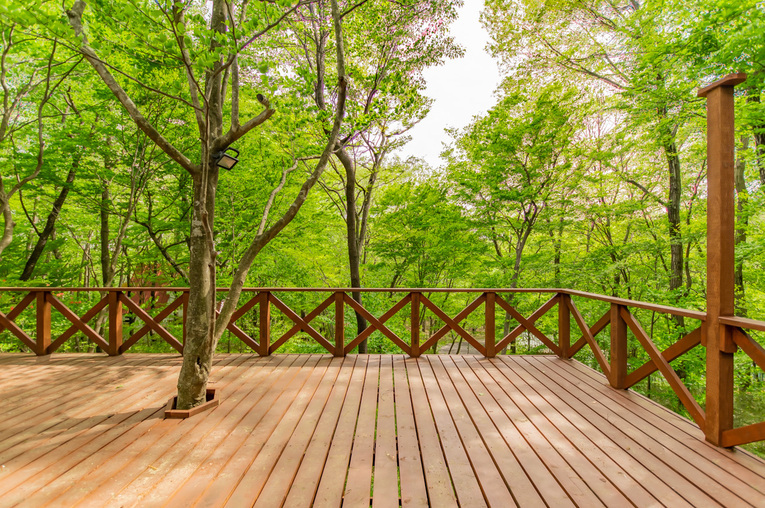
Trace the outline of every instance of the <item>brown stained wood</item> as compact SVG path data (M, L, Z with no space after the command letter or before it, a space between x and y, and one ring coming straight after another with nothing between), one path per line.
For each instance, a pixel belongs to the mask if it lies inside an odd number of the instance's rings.
M12 333L28 347L34 352L36 351L37 345L35 341L23 330L14 322L6 317L7 316L0 312L0 324L3 328L8 330Z
M447 464L444 450L441 446L441 440L434 416L430 408L427 392L418 368L418 363L421 359L407 359L405 363L417 434L428 498L431 506L448 507L458 507L457 500L455 493L452 472Z
M640 324L627 309L621 308L621 315L633 333L651 358L654 363L665 378L686 409L700 428L704 429L704 423L705 415L704 411L692 396L689 391L655 345L650 339Z
M251 298L234 312L230 320L230 323L236 323L236 321L242 317L254 307L260 303L260 295L256 295Z
M342 501L353 442L352 438L357 424L362 395L370 357L366 355L358 355L350 386L344 402L336 425L332 429L334 433L331 437L331 444L326 443L327 434L323 435L324 439L318 446L317 454L327 453L319 479L310 485L310 492L305 488L298 488L294 495L292 490L288 496L287 506L307 506L303 504L297 504L298 499L306 499L310 496L312 500L311 506L319 508L326 507L339 507ZM324 452L323 446L327 446L328 450ZM301 479L301 470L297 476Z
M182 354L183 350L183 345L167 330L154 320L154 318L124 294L120 293L120 301L126 305L130 310L132 312L156 333L177 351Z
M335 295L331 295L306 316L305 319L300 318L300 321L295 321L296 324L291 328L276 341L272 345L272 351L275 351L290 338L300 331L304 329L304 327L324 311L335 301ZM328 349L331 354L333 349ZM279 301L280 304L284 305L283 302ZM277 308L282 309L278 305Z
M155 321L159 323L163 321L168 316L179 307L185 304L188 297L185 293L184 296L178 298L161 310L153 319ZM125 352L141 338L152 329L148 324L146 324L132 335L121 345L119 349L121 353ZM115 293L110 293L111 295Z
M161 481L145 482L135 481L120 493L128 502L137 497L146 504L167 502L167 506L190 506L219 475L226 462L245 441L272 403L269 396L275 396L280 385L296 374L295 369L303 365L306 359L294 356L259 358L244 364L249 367L237 381L237 385L226 398L226 404L220 408L219 412L230 411L213 432L224 437L220 440L201 440L202 445L194 446L192 460L188 460L189 454L186 443L171 450L175 457L164 457L157 473L165 476ZM184 477L178 470L178 463L185 465L190 462L190 473Z
M383 324L388 320L395 315L411 301L412 295L408 294L398 302L390 309L380 317L378 321ZM348 354L364 340L368 338L377 328L374 326L368 326L362 333L358 335L344 347L344 353ZM345 301L347 294L343 298Z
M270 294L267 292L263 292L258 295L260 299L259 328L259 333L258 354L261 356L268 356L270 353L271 318Z
M488 505L481 489L480 483L471 463L466 450L451 416L444 396L441 392L436 377L427 360L424 358L416 363L426 393L445 459L460 506L480 507Z
M535 322L549 311L553 307L558 303L559 295L555 294L529 317L527 321L531 323ZM524 325L518 325L505 337L497 345L497 350L501 350L508 346L512 342L526 329Z
M451 356L439 355L439 359L432 358L431 362L453 416L455 423L461 427L460 432L464 442L472 445L466 445L472 462L475 466L481 486L491 506L505 506L516 505L524 507L538 506L542 507L546 506L542 498L505 441L481 406L478 397L485 397L485 393L476 397ZM495 463L497 468L491 468Z
M485 293L486 300L485 301L484 337L484 343L486 350L485 356L489 358L496 356L496 293Z
M420 356L420 327L421 293L412 293L411 297L410 314L410 356L416 358Z
M291 485L296 483L296 476L304 460L312 460L304 457L310 444L314 442L315 433L321 432L323 413L334 405L330 418L335 420L340 408L340 402L337 393L348 389L348 384L353 367L354 358L335 359L327 370L315 397L311 401L288 443L273 469L270 476L273 480L266 483L260 495L254 505L268 508L275 506L282 506L288 494ZM311 500L307 500L302 506L309 506Z
M585 339L589 345L598 363L606 377L610 379L610 368L607 359L599 346L581 314L572 299L567 302L567 303L572 314ZM610 319L610 312L609 314L609 321Z
M66 341L77 333L79 329L74 323L66 331L50 344L47 350L50 354L59 349ZM109 305L109 296L107 295L98 302L82 316L81 321L87 323L103 309Z
M357 362L358 356L345 357L341 372L334 386L328 402L323 411L310 442L305 452L293 481L290 485L284 486L288 489L284 505L298 507L309 506L313 503L322 473L328 460L329 451L336 428L340 433L344 430L339 424L342 409L346 407L346 414L352 414L347 409L360 401L361 388L363 384L364 369L359 367ZM267 495L268 485L263 495Z
M344 350L345 340L345 325L344 302L342 293L334 293L335 311L335 338L334 357L341 357L345 356Z
M424 508L428 506L428 496L419 444L420 441L415 423L415 418L405 360L403 356L395 355L393 361L395 416L397 443L397 450L402 508Z
M748 78L745 73L733 73L727 75L720 79L698 90L697 97L707 97L710 91L719 87L724 86L732 87L744 82Z
M23 299L8 312L6 316L8 320L13 321L33 302L36 300L37 296L35 292L29 292ZM0 325L0 331L3 331L4 327Z
M108 342L86 323L81 320L78 316L62 303L51 293L46 296L46 300L51 306L55 308L80 331L89 339L99 346L105 351L108 350Z
M220 398L216 396L217 390L208 386L206 389L206 402L203 403L190 409L180 410L176 408L177 400L177 396L172 397L165 406L164 415L164 419L185 419L216 407L220 404Z
M684 337L661 353L662 356L668 363L688 352L700 344L702 334L700 327L685 335ZM632 372L628 374L625 380L625 388L630 388L658 369L653 360L650 360Z
M753 424L728 430L723 432L722 441L722 446L727 447L731 447L758 441L765 440L765 421Z
M605 312L597 322L593 326L589 328L590 334L593 337L597 336L610 322L610 310ZM588 340L583 334L571 348L569 354L569 359L576 355L581 349L583 347L588 344ZM568 309L570 313L570 309Z
M385 326L383 322L375 317L358 303L346 294L344 294L344 301L357 312L368 320L370 328L374 328L380 332L406 353L411 355L411 347L408 345L386 326ZM347 345L345 350L347 354L357 343L358 336L357 338Z
M658 479L642 471L642 467L627 454L616 451L600 444L611 442L598 427L592 425L567 406L568 399L560 387L549 388L532 375L531 370L522 360L506 365L514 372L517 388L531 400L541 399L537 405L541 413L593 464L602 475L633 503L639 506L654 506L660 501L665 504L672 500L672 506L689 505L664 485L654 485L649 482L660 483ZM659 490L662 486L664 497L657 497L653 490ZM627 439L622 434L621 439ZM649 484L655 488L650 489Z
M711 446L704 441L704 436L695 423L678 415L657 403L631 391L616 391L605 385L602 374L578 362L568 362L559 366L560 374L553 371L553 377L559 377L575 385L574 391L578 397L592 409L644 446L654 455L676 470L703 492L714 499L725 499L726 505L741 505L743 499L756 506L765 493L765 461L743 453L735 453ZM596 396L598 403L591 403ZM686 495L686 490L680 490L681 494Z
M110 292L107 297L108 298L109 312L108 321L109 319L108 346L107 353L111 356L116 356L122 352L120 349L123 342L123 311L122 306L118 299L118 293Z
M45 291L37 292L36 305L36 345L34 352L39 356L45 355L51 342L51 302L53 295Z
M733 330L733 339L737 346L741 348L759 367L760 369L765 370L765 348L764 348L743 330L737 328Z
M482 375L480 379L470 366L463 355L454 355L449 358L460 371L466 383L501 436L510 452L521 466L533 485L534 491L524 489L515 495L519 498L520 504L527 502L533 503L537 491L548 506L563 507L571 507L575 506L569 497L544 463L536 453L531 443L527 441L494 397L492 391L497 389L496 384L491 384L491 378ZM512 457L505 457L502 446L493 445L489 447L499 464L504 461L510 461ZM510 469L505 464L506 476L510 482L522 482L524 477L516 477L510 473ZM458 390L463 397L472 397L461 385Z
M762 321L739 317L733 316L720 316L718 321L722 324L745 329L752 329L754 330L765 331L765 321Z
M448 326L484 355L486 354L485 346L479 342L463 328L459 324L458 322L450 317L445 313L436 305L422 294L420 297L424 306L432 311L436 317L440 319Z
M0 504L118 506L217 506L238 501L261 506L341 506L346 483L357 464L367 477L366 502L400 500L402 506L457 506L473 506L470 489L476 488L478 503L509 493L521 507L542 501L548 506L653 505L650 496L667 506L758 506L765 495L765 462L744 453L709 446L696 426L633 392L610 389L600 374L578 363L549 356L485 358L470 356L431 356L407 360L403 355L346 357L281 355L261 359L246 355L220 355L215 358L211 380L223 395L220 407L183 421L161 420L162 403L173 393L180 358L168 355L125 355L117 357L61 354L40 359L30 355L0 355L0 391L15 409L12 428L0 417ZM364 380L368 358L381 361L380 375ZM30 412L24 400L47 399L46 410ZM390 465L380 463L382 455L392 455ZM399 466L398 478L391 476L394 462ZM231 497L238 487L243 492L241 499Z
M533 324L536 320L528 320L524 317L513 307L500 297L497 300L497 304L513 317L520 325L516 328L520 333L524 330L528 331L531 333L557 355L561 354L561 348L540 331Z
M558 327L559 345L560 351L559 356L562 358L570 358L574 354L571 352L570 333L570 312L567 301L570 297L569 295L559 294L558 305Z
M301 390L293 399L289 408L280 419L279 423L268 436L257 455L226 502L228 506L236 507L250 505L259 497L280 457L295 433L295 445L301 447L308 439L305 435L315 426L320 409L324 407L332 385L339 372L338 365L343 361L328 357L322 357ZM335 368L331 367L334 362Z
M517 428L518 432L534 451L545 466L550 472L552 480L556 481L565 492L566 496L577 506L605 506L587 485L579 472L566 461L563 455L564 449L556 447L530 419L528 415L515 401L517 394L508 383L506 378L497 368L502 364L500 359L487 360L479 360L471 356L464 359L483 384L501 409L508 421Z
M301 329L326 349L329 353L333 353L333 345L307 322L309 321L303 319L279 299L275 295L271 294L268 298L269 302L287 317L291 320ZM269 346L269 353L272 353L283 343L278 341ZM328 301L323 302L329 306Z
M466 318L482 304L486 301L486 293L483 293L455 316L454 321L458 323L462 321ZM440 329L435 332L426 342L421 345L421 350L426 350L432 347L443 337L452 329L449 325L443 325Z
M343 499L343 507L369 507L373 473L373 461L374 455L376 414L380 369L380 356L374 355L369 358L362 396L355 433L352 439L353 443ZM342 436L343 439L351 439L351 436Z
M628 354L627 333L627 326L620 313L625 308L616 304L612 304L610 310L610 372L609 381L612 387L620 389L625 388L625 381L627 374L627 358Z
M573 296L579 296L591 300L602 301L611 304L617 304L625 307L642 309L656 312L662 314L668 314L676 316L681 316L702 321L706 321L707 315L705 312L701 311L685 309L663 305L614 297L581 291L566 289L562 289L558 291Z
M372 500L372 508L385 508L399 505L398 455L396 437L396 415L394 398L393 357L389 355L381 356L379 389L378 390L377 415L374 455L374 482Z

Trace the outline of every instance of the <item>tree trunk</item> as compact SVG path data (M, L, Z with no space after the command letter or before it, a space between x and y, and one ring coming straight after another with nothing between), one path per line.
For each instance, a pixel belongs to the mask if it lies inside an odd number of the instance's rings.
M356 201L356 175L354 162L343 147L335 153L345 169L346 177L345 192L346 206L347 243L349 263L351 288L361 288L360 267L360 242L357 224ZM362 333L367 327L366 320L360 313L356 312L357 334ZM366 339L358 345L359 354L367 354L367 341ZM362 306L362 296L360 292L353 292L351 297Z
M681 197L681 165L675 141L673 139L664 143L664 149L668 164L669 180L669 197L667 205L667 212L669 227L670 248L671 252L669 289L672 293L683 287L683 250L680 215ZM678 327L684 327L684 319L681 315L672 317Z
M735 240L735 245L737 249L746 243L746 232L748 224L747 210L748 198L748 194L746 189L745 174L746 162L739 151L740 156L736 163L734 170L735 185L737 200L737 214ZM735 307L736 315L744 317L747 313L745 301L745 296L743 272L743 260L740 256L736 256L734 272L735 302ZM741 136L742 152L747 150L749 143L749 139L748 135Z
M39 260L49 239L54 231L55 225L61 209L66 199L72 184L75 178L79 160L75 160L72 165L68 173L67 178L59 194L53 204L51 211L48 216L46 223L24 268L20 280L25 281L29 280L32 276L37 263Z

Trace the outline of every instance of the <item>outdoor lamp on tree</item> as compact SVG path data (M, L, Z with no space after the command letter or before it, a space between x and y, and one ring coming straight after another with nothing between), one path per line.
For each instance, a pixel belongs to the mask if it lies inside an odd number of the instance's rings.
M216 163L218 167L228 170L231 170L238 162L239 151L233 148L229 147L213 155L216 159ZM235 152L235 155L231 155L226 152L231 151Z

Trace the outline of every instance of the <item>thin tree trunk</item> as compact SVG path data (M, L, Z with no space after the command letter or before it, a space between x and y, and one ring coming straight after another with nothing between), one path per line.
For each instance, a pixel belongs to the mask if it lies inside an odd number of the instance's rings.
M78 166L79 160L75 159L68 173L67 178L59 194L54 202L43 229L30 256L27 261L20 277L20 280L25 281L29 280L32 276L37 263L41 256L49 239L53 233L60 211L63 206L75 177Z
M735 245L737 250L746 243L746 232L748 224L747 210L748 198L748 194L746 189L745 174L746 162L739 151L739 158L736 163L735 170L735 184L737 200L737 212ZM744 317L747 313L745 301L745 295L743 271L743 260L740 256L736 256L734 272L735 302L736 315ZM742 152L748 149L749 142L749 135L741 136Z
M680 215L681 197L681 166L676 144L673 140L663 144L668 164L669 180L669 197L667 205L667 214L669 225L670 251L671 251L669 288L673 293L683 287L683 250ZM673 319L678 327L684 328L684 318L680 316L672 316Z

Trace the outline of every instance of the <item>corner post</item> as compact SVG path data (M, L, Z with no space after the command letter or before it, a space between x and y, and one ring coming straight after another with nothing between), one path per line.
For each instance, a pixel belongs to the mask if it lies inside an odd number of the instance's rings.
M51 305L49 297L50 291L39 291L36 295L36 347L35 355L42 356L49 354L48 349L51 344Z
M610 309L610 375L609 382L613 388L625 388L625 381L627 373L627 326L625 321L621 314L622 306L612 303Z
M259 331L259 347L258 354L261 356L270 356L270 327L271 323L270 314L270 293L264 291L260 296Z
M571 347L570 340L570 313L569 304L570 296L563 293L558 293L558 329L559 337L560 357L564 359L569 359L571 355L570 351Z
M110 290L108 294L109 324L108 349L108 356L115 356L121 354L120 348L123 341L123 314L122 303L120 300L121 291L116 291Z
M746 74L741 73L729 75L698 91L698 96L707 98L707 163L708 167L707 230L707 305L706 332L706 398L705 437L711 443L721 446L723 433L733 427L733 354L735 347L729 330L719 322L719 316L734 315L734 273L735 215L734 190L734 153L735 147L734 102L733 87L746 80Z
M494 358L496 355L496 294L493 292L487 292L485 295L485 338L486 358Z
M416 358L420 357L420 322L420 293L414 291L411 295L411 304L410 302L411 310L411 357Z
M334 357L341 357L345 356L344 348L345 346L344 327L345 323L344 308L344 292L334 292L335 312L335 334Z

